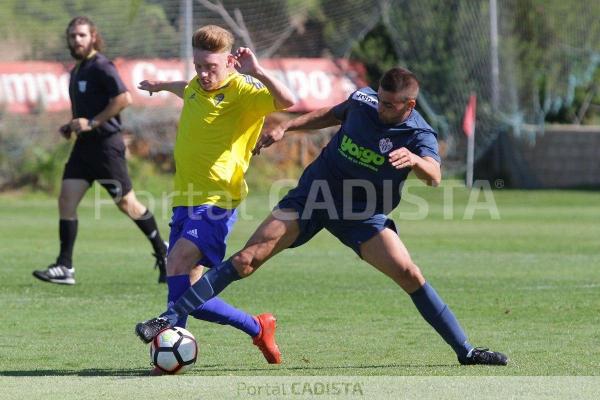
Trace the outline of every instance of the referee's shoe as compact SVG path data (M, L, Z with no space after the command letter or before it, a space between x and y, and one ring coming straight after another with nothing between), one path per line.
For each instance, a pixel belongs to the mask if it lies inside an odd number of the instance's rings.
M37 270L33 271L33 276L43 281L58 284L74 285L75 281L74 277L75 269L73 268L69 268L64 265L54 263L50 265L44 270Z

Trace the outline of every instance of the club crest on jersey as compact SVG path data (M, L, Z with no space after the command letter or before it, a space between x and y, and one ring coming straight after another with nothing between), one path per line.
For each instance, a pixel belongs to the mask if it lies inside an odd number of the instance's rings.
M389 138L384 138L379 141L379 148L381 153L384 154L388 152L392 149L393 145L393 144Z
M218 93L220 94L215 95L214 100L213 98L215 106L217 106L223 101L225 96L224 95L223 93Z
M87 85L87 81L78 81L78 86L79 90L81 93L85 93L86 91Z

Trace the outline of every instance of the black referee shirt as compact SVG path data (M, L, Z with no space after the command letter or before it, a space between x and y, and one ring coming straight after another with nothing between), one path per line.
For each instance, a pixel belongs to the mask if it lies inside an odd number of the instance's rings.
M73 68L70 75L69 91L73 118L82 118L91 119L105 109L111 99L127 90L113 63L100 53L96 53L92 58L84 60ZM117 115L90 132L84 132L79 138L105 137L121 131L121 116Z

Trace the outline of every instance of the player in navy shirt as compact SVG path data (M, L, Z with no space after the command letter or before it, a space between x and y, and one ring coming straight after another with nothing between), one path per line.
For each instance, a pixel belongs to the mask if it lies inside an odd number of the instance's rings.
M344 102L334 107L317 110L284 123L271 132L262 135L255 147L255 153L281 139L287 130L316 129L342 124L340 129L313 163L306 168L296 187L290 191L254 233L244 248L224 263L211 269L182 296L175 304L159 317L137 324L135 333L147 343L162 329L174 325L179 317L187 314L222 291L231 282L250 275L267 260L284 249L302 245L324 228L353 250L364 260L389 277L408 293L421 315L454 350L461 364L507 365L508 359L504 354L472 346L453 313L423 276L420 270L413 262L406 248L398 236L394 222L386 216L400 201L402 185L411 171L428 185L436 186L442 181L436 134L415 109L419 84L414 74L404 68L393 68L384 74L377 92L367 88L356 91Z
M412 110L407 119L398 124L382 122L379 117L377 93L370 88L364 88L352 94L349 100L331 109L330 114L336 121L342 121L342 127L323 150L321 155L306 169L297 187L287 196L288 200L298 197L307 197L311 186L310 181L325 180L332 195L332 204L336 206L336 210L343 219L356 219L355 213L387 214L398 205L403 184L410 170L409 168L398 169L386 160L388 156L394 154L392 150L404 148L421 157L427 157L439 165L440 160L435 132L416 110ZM323 201L323 196L328 191L321 191L318 196L319 204ZM436 182L440 180L437 174Z
M149 210L137 200L128 174L119 113L131 103L131 97L112 63L100 52L104 41L93 22L88 17L76 17L70 21L66 30L66 38L71 55L77 62L70 75L69 91L71 102L72 119L60 128L61 134L68 140L74 133L76 140L64 171L59 200L59 223L60 253L56 260L45 269L32 272L35 277L46 282L71 285L75 284L72 256L78 225L76 210L80 201L93 182L97 180L108 192L120 210L131 218L151 242L159 271L159 282L165 281L166 246L159 233L155 219Z

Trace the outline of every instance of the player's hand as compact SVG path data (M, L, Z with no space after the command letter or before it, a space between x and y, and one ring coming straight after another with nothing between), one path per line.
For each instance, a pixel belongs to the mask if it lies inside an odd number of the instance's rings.
M258 71L260 67L257 59L253 52L249 48L245 47L241 47L233 54L235 61L235 66L238 72L248 75L254 75Z
M69 126L71 131L76 133L78 135L81 133L90 131L93 129L92 128L89 123L89 120L85 118L75 118L70 122Z
M262 148L266 148L270 146L274 143L280 141L284 136L286 129L285 124L280 124L272 130L270 132L266 132L262 133L257 142L252 152L253 155L259 155Z
M389 162L397 169L408 168L412 168L418 161L419 157L404 147L391 151L388 156Z
M162 90L162 82L158 81L154 81L144 80L140 82L139 81L137 88L141 90L144 90L149 92L149 93L151 97L154 92L158 92Z
M72 132L70 125L70 123L68 123L63 125L59 128L59 130L60 134L67 140L71 138Z

